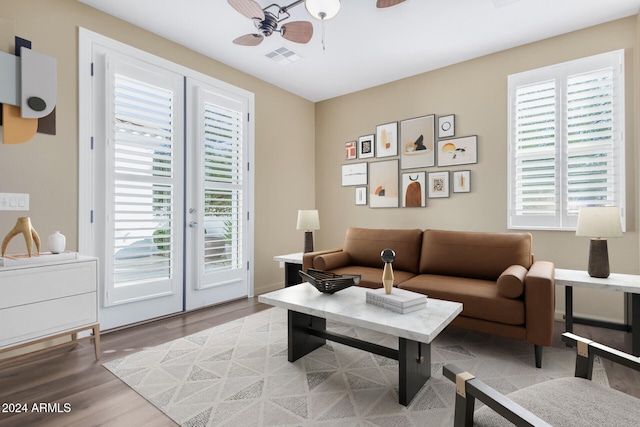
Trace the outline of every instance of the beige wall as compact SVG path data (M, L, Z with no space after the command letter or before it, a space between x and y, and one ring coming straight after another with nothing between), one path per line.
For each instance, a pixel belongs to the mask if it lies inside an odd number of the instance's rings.
M388 228L429 228L488 231L507 231L507 76L513 73L617 49L626 49L626 87L627 231L623 238L610 240L609 245L612 272L638 273L637 168L637 70L635 52L638 45L637 34L638 18L633 17L505 51L363 91L321 102L316 105L316 204L320 210L321 228L317 233L317 247L322 249L341 245L346 227L353 226ZM354 187L341 187L341 166L344 162L344 143L363 135L374 133L376 125L428 114L456 114L456 136L478 135L478 164L428 170L471 170L472 192L467 194L453 194L448 199L427 199L427 208L393 209L374 209L364 206L354 206ZM578 238L571 232L533 231L533 246L537 259L552 260L558 268L586 269L588 239ZM623 296L618 293L575 290L574 312L605 320L623 322ZM557 290L557 308L563 311L564 301L562 289Z
M56 136L38 135L30 142L18 146L0 145L0 192L30 193L31 210L27 213L0 212L0 235L11 229L17 217L29 215L42 237L58 229L67 235L69 249L77 249L78 127L77 28L81 26L256 93L255 289L257 294L281 286L283 272L272 259L274 255L300 251L302 233L295 230L297 209L320 208L321 228L316 234L316 248L340 246L346 227L352 226L506 231L506 98L508 74L615 49L626 49L627 68L627 192L628 220L626 237L609 242L612 271L638 273L637 163L637 115L640 98L636 84L640 61L634 51L640 46L640 17L629 18L510 50L367 90L315 104L79 3L71 0L11 0L0 3L0 49L8 51L7 36L17 35L32 40L34 49L58 59L58 132ZM425 209L374 209L354 206L354 189L340 186L340 165L344 163L344 142L375 132L375 125L428 114L456 114L456 135L476 134L479 138L479 164L446 170L470 169L472 173L472 193L452 195L449 199L429 199ZM538 259L553 260L559 268L584 268L589 242L568 232L534 232L534 250ZM622 295L611 292L576 292L575 312L606 320L622 321ZM14 238L8 252L24 252L23 243ZM558 308L563 308L562 293L558 291Z
M299 251L303 235L295 229L297 209L314 207L314 104L236 70L75 1L67 0L3 0L0 4L1 31L0 49L13 53L13 34L32 41L34 50L58 58L57 136L38 135L27 143L13 146L0 144L0 192L30 193L30 212L0 212L0 238L10 230L19 216L30 216L36 229L44 239L55 230L61 230L67 237L69 250L77 250L78 204L78 71L78 26L83 27L255 93L256 114L255 165L256 178L255 195L255 293L279 286L283 283L283 272L273 260L274 255ZM24 241L16 237L9 245L8 253L25 252Z

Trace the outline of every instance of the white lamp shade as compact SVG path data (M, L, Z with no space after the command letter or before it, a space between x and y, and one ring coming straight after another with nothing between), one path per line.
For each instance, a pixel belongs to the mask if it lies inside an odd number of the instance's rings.
M305 6L307 10L314 18L322 20L327 20L332 18L336 16L340 9L341 5L339 0L305 0Z
M580 208L576 231L576 236L583 236L595 238L601 238L622 237L622 230L619 209L617 206L600 206L596 207L584 207Z
M298 210L297 227L298 230L316 230L320 229L319 219L319 215L317 210Z

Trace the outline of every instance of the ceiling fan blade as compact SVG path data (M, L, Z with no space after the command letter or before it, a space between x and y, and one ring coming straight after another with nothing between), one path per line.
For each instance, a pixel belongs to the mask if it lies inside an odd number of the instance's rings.
M385 8L397 5L405 1L406 0L377 0L377 5L376 3L377 8Z
M282 25L281 32L284 38L293 42L299 43L303 44L309 42L313 35L313 26L311 22L305 21L295 21Z
M253 0L228 0L228 3L237 11L241 14L250 19L256 18L262 20L266 19L263 10L258 3Z
M247 34L234 39L233 42L235 44L245 46L256 46L260 44L263 40L264 38L262 35L258 34Z

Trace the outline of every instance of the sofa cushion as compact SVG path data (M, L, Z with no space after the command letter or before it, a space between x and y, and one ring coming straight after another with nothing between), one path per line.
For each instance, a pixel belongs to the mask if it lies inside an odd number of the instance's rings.
M361 280L358 286L376 289L382 287L382 277L383 269L379 268L351 266L347 266L331 270L333 273L340 274L357 274L361 275ZM415 276L416 274L394 269L394 286L404 282Z
M399 284L399 288L425 294L431 298L459 302L463 304L462 316L480 319L512 325L523 325L525 321L525 306L523 300L507 298L501 295L498 291L497 284L493 281L427 274L421 274Z
M382 269L384 265L380 257L381 252L387 248L391 248L397 254L393 266L394 270L417 273L418 269L423 231L418 229L407 230L403 229L369 229L352 227L347 229L343 249L350 256L352 265L378 268Z
M342 251L319 255L313 259L313 268L326 271L334 269L340 267L349 265L351 263L349 253Z
M524 293L524 281L528 270L520 265L512 265L505 270L499 277L497 281L498 292L502 295L508 298L518 298Z
M531 243L531 233L466 232L437 230L425 230L423 234L419 273L475 278L496 281L502 272L510 266L518 264L528 269L532 264Z

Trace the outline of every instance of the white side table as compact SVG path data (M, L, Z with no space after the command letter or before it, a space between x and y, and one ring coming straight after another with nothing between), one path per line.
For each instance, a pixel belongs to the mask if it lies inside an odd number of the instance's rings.
M566 331L573 332L573 287L579 287L615 291L619 291L631 294L632 302L632 320L631 324L632 340L632 353L636 356L640 356L640 275L622 274L613 273L607 278L595 278L590 276L586 271L578 270L559 269L555 268L555 284L565 286L565 307L566 315L565 319L566 327Z
M285 270L285 287L287 287L301 283L302 280L297 272L302 269L303 259L303 252L296 253L283 255L274 256L274 260L284 264Z

